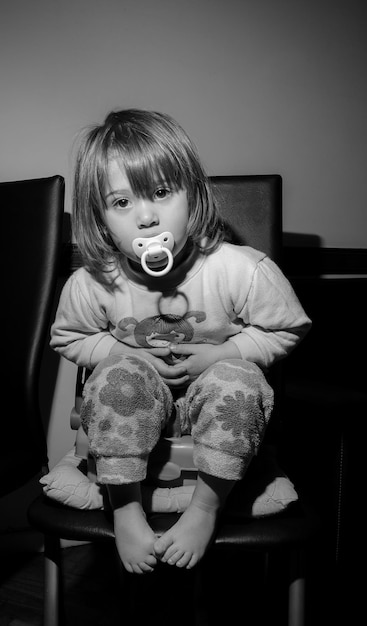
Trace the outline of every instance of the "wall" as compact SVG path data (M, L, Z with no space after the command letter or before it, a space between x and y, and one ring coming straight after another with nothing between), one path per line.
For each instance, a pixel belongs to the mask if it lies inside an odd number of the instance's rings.
M210 174L277 172L285 177L285 206L284 225L286 231L317 234L326 247L365 247L365 150L367 135L367 88L365 74L367 55L366 25L367 7L363 0L205 0L65 0L3 1L0 28L1 97L0 121L1 127L0 176L4 180L60 173L70 177L70 149L78 130L86 124L100 121L110 108L134 106L159 109L173 114L193 136Z
M363 0L188 0L184 2L171 0L13 0L3 2L0 26L1 131L0 180L12 180L60 174L66 176L66 209L70 210L70 181L72 169L72 147L79 130L87 124L101 121L109 109L132 106L166 111L178 119L196 142L209 174L278 173L284 177L284 231L316 236L324 247L366 248L365 151L367 135L367 89L365 77L367 50L366 28L367 6ZM75 366L61 362L56 383L43 392L45 418L48 422L51 466L72 446L73 436L68 425L75 374ZM46 349L44 373L55 360Z

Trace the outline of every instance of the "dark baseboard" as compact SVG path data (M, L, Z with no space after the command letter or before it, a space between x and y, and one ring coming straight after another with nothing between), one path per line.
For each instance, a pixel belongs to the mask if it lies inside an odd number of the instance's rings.
M367 249L355 248L329 248L285 246L283 248L282 268L287 276L300 278L305 277L317 277L338 275L339 276L348 275L358 276L367 275Z

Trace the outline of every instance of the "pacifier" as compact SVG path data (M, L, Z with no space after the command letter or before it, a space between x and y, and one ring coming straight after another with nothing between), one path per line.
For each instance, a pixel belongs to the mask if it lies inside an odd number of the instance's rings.
M132 245L133 251L141 260L141 264L145 272L152 276L162 276L168 273L171 269L173 265L173 259L172 250L174 246L174 239L173 234L167 231L155 236L148 238L137 238L133 240ZM148 262L153 263L165 260L166 258L167 264L163 269L154 270L148 266Z

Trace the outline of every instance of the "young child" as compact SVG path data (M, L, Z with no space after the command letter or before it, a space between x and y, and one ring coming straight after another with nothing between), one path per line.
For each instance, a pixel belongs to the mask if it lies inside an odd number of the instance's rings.
M224 230L210 186L195 148L183 129L168 115L141 110L124 110L110 113L103 124L88 131L80 145L76 163L73 216L74 233L85 265L68 279L62 293L51 335L51 346L68 359L93 371L85 385L81 416L96 463L98 482L106 484L113 511L116 546L126 570L138 573L152 571L158 560L189 569L201 559L212 539L219 514L235 482L241 479L261 442L272 411L273 393L263 373L271 364L289 354L309 328L310 322L283 273L264 253L245 246L236 246L224 241ZM158 538L150 527L141 504L141 482L145 479L148 459L164 428L174 422L182 434L192 433L198 477L191 503L174 526Z

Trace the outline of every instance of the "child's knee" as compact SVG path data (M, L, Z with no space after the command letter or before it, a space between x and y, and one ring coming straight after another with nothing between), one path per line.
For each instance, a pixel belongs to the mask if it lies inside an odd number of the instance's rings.
M83 394L84 398L81 410L81 418L85 431L92 421L102 421L107 414L109 419L120 421L135 419L149 419L149 423L164 424L172 409L172 397L167 386L162 381L157 371L144 358L127 355L111 355L98 364L85 384Z
M260 367L255 363L241 359L227 359L218 362L209 367L207 371L208 382L215 380L224 388L227 386L234 386L238 385L240 389L247 388L272 395L272 389L268 383L264 374Z
M205 373L192 384L188 396L188 403L190 418L192 425L198 419L199 415L207 421L215 415L216 417L234 413L238 415L246 416L249 411L262 414L267 422L270 417L273 405L273 390L267 381L263 372L256 364L239 359L228 359L214 364L207 369Z
M247 386L252 387L257 386L267 388L268 384L262 370L254 363L241 359L226 359L215 363L208 367L206 371L195 381L200 389L205 389L206 386L218 385L223 389L237 385L242 388Z
M128 384L132 381L134 376L139 378L139 381L144 383L144 388L148 389L152 388L156 389L164 384L155 368L142 357L133 355L110 355L98 363L89 377L85 384L84 389L85 394L91 391L99 393L100 386L106 386L106 382L117 387Z
M139 368L144 371L147 361L141 357L137 356L113 354L108 356L103 359L96 365L86 383L91 383L107 370L110 371L116 368L122 368L130 372L137 371Z

